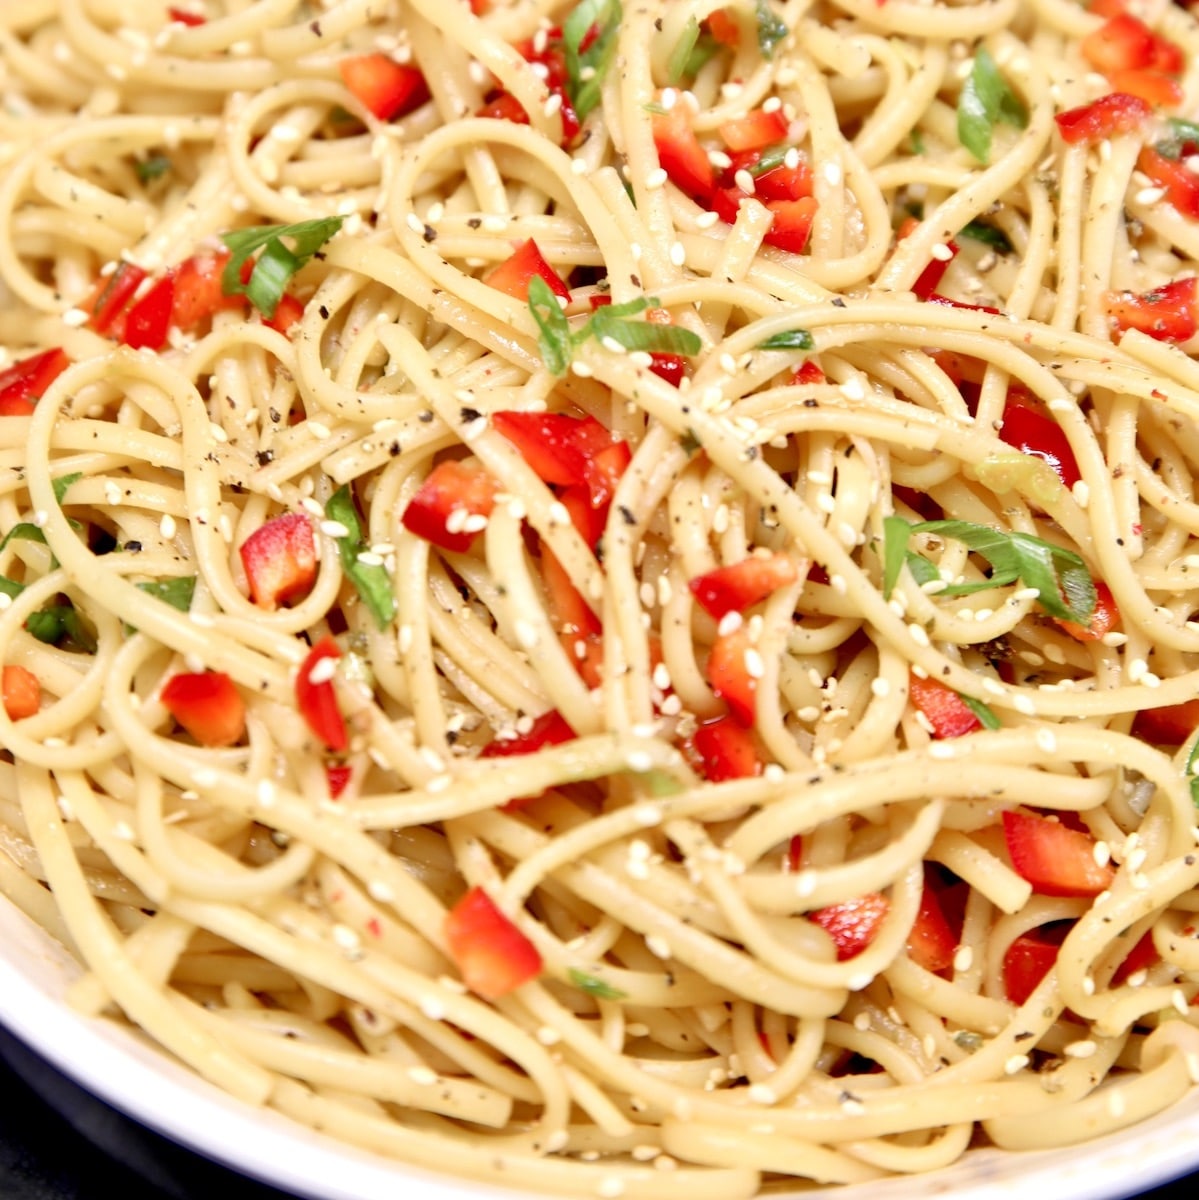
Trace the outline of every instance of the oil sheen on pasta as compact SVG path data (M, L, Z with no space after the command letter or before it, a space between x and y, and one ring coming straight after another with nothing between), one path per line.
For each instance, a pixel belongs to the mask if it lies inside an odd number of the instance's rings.
M968 1153L1067 1144L1119 1129L1175 1103L1199 1076L1195 731L1198 705L1199 371L1192 358L1199 244L1199 28L1174 3L1054 0L625 0L474 0L25 0L0 5L0 593L6 713L0 717L0 890L81 958L73 1005L138 1025L177 1059L236 1096L397 1160L548 1193L730 1199L793 1180L845 1184L944 1166Z

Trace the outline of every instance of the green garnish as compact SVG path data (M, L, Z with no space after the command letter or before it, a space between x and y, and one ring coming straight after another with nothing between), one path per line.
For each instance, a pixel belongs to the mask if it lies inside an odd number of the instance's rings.
M25 627L32 636L43 643L55 645L67 639L87 653L95 653L97 642L75 608L69 603L50 605L26 618Z
M667 80L673 85L677 84L685 77L692 54L696 47L700 34L700 26L695 16L691 15L687 19L681 36L667 62Z
M1177 159L1181 157L1187 145L1199 145L1199 124L1179 118L1169 118L1168 123L1170 133L1168 137L1155 144L1156 151L1164 157L1171 159Z
M980 162L986 164L989 159L995 125L1002 122L1023 130L1028 124L1027 109L1001 74L989 52L981 46L975 56L972 69L960 92L957 107L957 130L960 143Z
M347 535L336 539L343 572L352 583L380 629L386 628L397 612L392 584L385 568L380 563L363 563L359 556L369 549L363 535L353 498L346 484L334 493L325 506L326 517L344 526L348 531Z
M599 978L576 968L569 968L568 975L571 983L586 994L599 999L612 1000L620 1000L626 998L627 994Z
M154 155L134 163L136 173L140 182L146 184L154 181L160 178L172 169L172 161L164 155Z
M772 60L777 46L790 32L788 26L773 10L767 0L757 0L755 10L759 48L764 58Z
M578 331L572 331L557 298L543 279L535 275L530 282L528 297L529 309L539 329L539 346L544 364L553 375L563 375L568 369L575 349L589 338L610 339L628 351L693 355L700 351L702 343L697 334L679 327L630 319L646 309L658 305L654 298L642 298L619 305L601 305Z
M0 551L4 550L13 540L26 540L46 544L46 540L43 530L38 526L29 522L21 522L16 525L8 532L0 543Z
M1193 806L1199 809L1199 737L1193 744L1188 756L1184 769L1184 778L1189 779L1189 788Z
M903 565L924 564L912 572L919 584L941 577L932 564L918 555L909 555L907 547L910 536L924 531L963 543L991 564L993 574L986 581L970 584L946 585L939 594L953 597L1021 581L1038 592L1038 603L1051 616L1085 626L1090 622L1096 599L1095 585L1080 555L1031 535L1018 532L1007 533L985 526L958 520L936 520L911 524L897 516L884 519L883 594L889 599Z
M763 350L789 350L793 349L806 350L812 349L814 344L812 336L808 330L798 329L784 331L774 334L757 344L756 349Z
M82 472L75 472L57 478L52 481L52 486L56 501L61 508L64 501L65 496L71 485L82 477Z
M959 231L959 236L980 242L1003 254L1012 253L1013 247L1007 236L1001 230L978 221L971 221Z
M908 139L908 152L914 155L924 155L926 148L924 138L922 132L915 128L910 131Z
M960 697L965 705L970 709L979 720L983 727L989 730L997 730L1002 728L1002 724L992 709L984 702L964 693L959 693Z
M345 219L340 215L288 225L259 226L231 231L222 235L222 239L232 254L222 273L221 288L225 295L245 295L266 318L272 318L290 280L340 229ZM243 283L241 277L243 264L259 249L263 252L258 256L248 282ZM284 238L291 242L291 247L285 244Z
M136 583L138 589L182 612L190 611L197 581L197 576L182 576L159 580Z
M582 0L565 19L562 33L568 79L567 90L576 114L581 122L599 103L604 79L615 57L622 14L621 0ZM579 49L589 39L586 51ZM597 30L593 38L590 32Z

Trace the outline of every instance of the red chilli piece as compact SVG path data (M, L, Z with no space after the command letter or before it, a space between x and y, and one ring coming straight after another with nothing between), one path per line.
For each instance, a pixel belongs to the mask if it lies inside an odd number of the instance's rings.
M518 733L513 737L492 739L480 752L479 758L516 757L535 753L546 747L574 740L578 736L557 710L550 710L535 718L530 729L524 733ZM502 806L502 812L518 811L543 796L544 792L513 798Z
M1199 328L1197 317L1197 301L1199 297L1199 281L1195 276L1176 280L1145 293L1107 292L1104 296L1105 310L1119 331L1135 329L1156 340L1177 344L1190 340Z
M1003 828L1008 852L1017 873L1031 884L1035 892L1043 895L1073 897L1093 897L1108 889L1116 873L1110 863L1101 866L1096 860L1094 852L1096 843L1089 833L1045 817L1014 811L1004 811Z
M285 336L289 336L292 329L303 317L305 306L302 302L290 293L284 293L277 306L273 317L264 320L264 324Z
M1109 17L1105 23L1084 38L1080 44L1081 53L1088 63L1101 73L1109 77L1116 72L1130 70L1151 69L1169 75L1180 75L1185 65L1185 56L1181 47L1157 34L1138 18L1125 11Z
M1113 92L1091 103L1059 113L1054 117L1062 139L1069 144L1094 143L1137 129L1152 115L1151 107L1141 96L1120 92Z
M889 900L885 895L875 892L847 901L828 906L808 913L806 917L825 930L833 940L838 962L854 958L871 944L889 911Z
M182 673L172 676L163 686L159 697L165 708L193 739L201 745L211 747L230 746L240 741L245 731L246 718L244 700L230 677L222 672L207 671L200 673Z
M540 975L543 960L536 948L511 920L504 915L481 887L473 887L450 910L445 920L444 933L449 953L467 986L486 1000L496 1000Z
M570 290L551 265L546 260L534 239L530 238L517 246L512 255L492 270L484 279L488 285L516 298L528 302L529 286L534 276L541 277L554 294L568 302L570 298Z
M718 568L690 581L688 586L696 600L717 622L730 612L743 612L798 578L798 571L793 561L785 555L774 553L766 555L752 555L738 563Z
M0 416L26 416L32 414L37 402L48 387L71 364L62 348L53 348L20 360L0 373Z
M312 648L300 666L295 682L297 706L309 729L329 750L338 753L348 748L348 735L343 717L339 708L332 680L336 672L336 662L343 653L331 636L326 636Z
M966 703L961 695L939 681L909 673L909 694L913 704L925 717L931 725L934 737L941 739L960 737L982 728L980 719Z
M455 552L467 552L480 529L472 518L487 518L494 508L497 486L482 465L475 460L444 460L432 469L404 511L400 522L408 531L443 549Z
M287 513L274 518L253 532L240 547L240 554L246 573L252 602L268 611L273 611L282 604L304 595L310 590L317 574L317 553L311 522L305 513Z
M819 205L814 197L809 196L794 200L767 200L766 207L773 215L773 220L763 239L766 244L791 253L800 254L806 249Z
M424 76L417 68L397 62L382 53L347 57L339 61L338 68L347 89L365 108L381 121L389 121L408 114L426 102L431 97Z

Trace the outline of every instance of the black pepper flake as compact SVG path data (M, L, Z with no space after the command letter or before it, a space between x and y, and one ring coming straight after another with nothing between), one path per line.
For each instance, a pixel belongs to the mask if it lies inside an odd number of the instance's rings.
M310 23L309 28L313 34L319 38L323 36L319 20L314 20Z
M617 507L622 518L627 525L632 526L636 524L636 519L634 513L627 507L622 505Z
M802 403L804 407L811 408L819 408L819 402L814 398L805 398Z
M640 288L642 285L638 275L634 274L630 274L630 280L634 287Z
M470 229L475 230L480 229L483 220L479 217L473 217L468 219L467 224Z
M430 410L424 410L418 415L418 419L423 423L431 423L434 418L434 413Z
M466 406L460 407L460 418L463 423L468 424L477 420L481 419L483 414L478 410L472 407Z
M832 305L839 308L843 308L847 307L845 300L840 297L834 297L831 301Z
M847 1089L841 1091L838 1098L839 1104L854 1103L861 1103L860 1098Z
M129 552L134 553L140 552L143 547L141 542L136 540L131 540L125 544L124 549Z
M426 244L430 244L436 240L437 234L436 230L431 225L425 224L422 236Z
M257 452L256 456L259 466L265 466L274 460L275 456L273 450L268 449Z
M276 408L272 407L268 409L268 415L272 423L278 424L281 420L281 414Z
M390 457L394 458L399 456L401 452L401 443L397 440L391 443L388 450Z
M319 313L323 320L328 320L330 316L330 311L326 305L321 304L318 309Z
M1030 1031L1022 1031L1022 1032L1015 1034L1013 1038L1013 1042L1020 1042L1035 1037L1034 1033Z

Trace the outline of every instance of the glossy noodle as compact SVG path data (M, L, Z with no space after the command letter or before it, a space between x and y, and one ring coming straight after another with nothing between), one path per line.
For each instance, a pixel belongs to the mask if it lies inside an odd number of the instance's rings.
M21 0L0 12L0 662L0 890L81 959L72 1005L136 1025L171 1055L232 1095L396 1160L551 1194L717 1197L934 1170L982 1148L1068 1146L1166 1109L1198 1080L1199 513L1199 284L1199 26L1173 3L731 0L471 0L190 0L179 8L105 0Z

